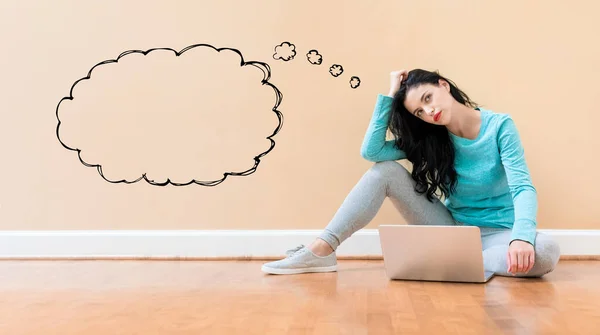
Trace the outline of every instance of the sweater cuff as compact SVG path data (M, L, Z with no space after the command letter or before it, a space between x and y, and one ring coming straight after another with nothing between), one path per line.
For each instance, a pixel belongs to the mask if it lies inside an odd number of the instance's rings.
M535 246L535 241L537 233L536 228L536 223L529 220L524 219L515 222L512 231L511 238L511 242L515 240L522 240L527 242Z

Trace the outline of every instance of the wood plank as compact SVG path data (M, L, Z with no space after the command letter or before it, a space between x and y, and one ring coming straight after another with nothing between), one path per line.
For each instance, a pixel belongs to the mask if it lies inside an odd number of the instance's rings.
M5 261L0 263L0 334L187 334L489 334L597 334L600 313L600 261L560 261L556 271L541 279L527 279L496 277L486 284L474 284L390 281L385 276L382 261L340 261L340 272L286 276L267 275L260 272L261 261L199 261L195 262L159 261Z

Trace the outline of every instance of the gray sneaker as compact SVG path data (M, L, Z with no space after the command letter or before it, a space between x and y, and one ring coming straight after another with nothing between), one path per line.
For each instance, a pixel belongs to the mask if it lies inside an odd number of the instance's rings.
M303 245L297 247L286 252L287 257L284 259L264 264L261 269L264 272L271 274L296 274L314 272L332 272L337 271L337 260L335 252L334 252L327 256L323 257L317 256L308 248Z

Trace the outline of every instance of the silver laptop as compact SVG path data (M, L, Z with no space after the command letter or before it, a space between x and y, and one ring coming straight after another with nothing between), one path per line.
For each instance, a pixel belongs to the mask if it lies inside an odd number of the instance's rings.
M401 280L438 281L484 283L493 277L493 273L484 271L482 247L479 227L473 226L442 226L420 225L380 225L379 233L386 274L390 279Z

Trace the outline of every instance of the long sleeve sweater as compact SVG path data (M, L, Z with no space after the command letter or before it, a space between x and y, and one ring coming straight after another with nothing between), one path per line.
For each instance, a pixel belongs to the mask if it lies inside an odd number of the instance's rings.
M532 183L519 133L513 120L508 114L498 113L478 107L482 120L479 133L476 139L466 139L450 133L455 149L455 168L458 176L456 191L443 201L456 221L462 224L484 227L512 228L512 240L521 240L534 244L536 235L537 193ZM394 140L385 140L393 98L379 94L377 98L376 105L361 148L361 153L364 158L374 162L406 159L406 154L396 146Z

